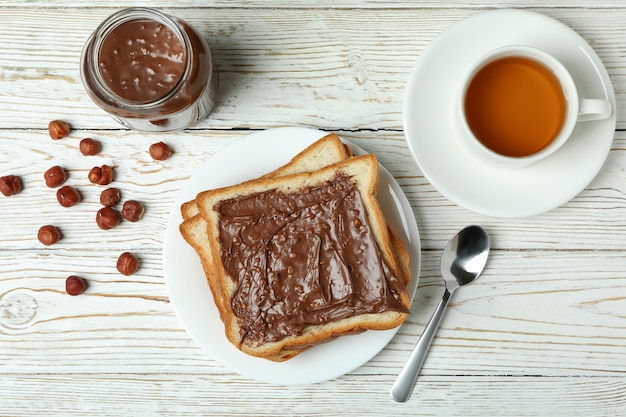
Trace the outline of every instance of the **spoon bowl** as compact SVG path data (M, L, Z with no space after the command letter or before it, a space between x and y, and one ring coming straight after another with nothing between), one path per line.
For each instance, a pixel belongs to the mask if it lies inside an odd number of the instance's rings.
M403 402L409 400L430 346L451 296L460 287L470 283L480 276L486 264L490 248L489 236L481 226L472 225L461 230L448 242L443 251L440 264L441 274L445 283L445 289L441 300L410 355L405 365L399 374L389 393L394 401Z
M441 274L446 284L447 289L452 292L457 288L472 282L480 275L486 264L490 248L489 237L482 227L473 225L463 229L454 236L447 244L442 255L440 265Z

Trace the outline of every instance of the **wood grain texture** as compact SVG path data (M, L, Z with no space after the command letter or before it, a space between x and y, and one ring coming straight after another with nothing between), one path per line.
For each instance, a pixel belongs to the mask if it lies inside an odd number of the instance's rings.
M64 248L92 247L96 250L101 243L132 247L145 246L156 249L161 246L165 224L178 193L189 177L208 159L222 148L251 132L198 130L155 135L121 130L88 130L79 125L66 139L52 141L45 130L1 130L0 175L15 174L22 178L24 189L18 196L1 199L0 222L13 226L0 229L0 240L5 249L36 249L42 247L35 239L37 229L45 223L54 223L64 230L65 237L61 243ZM454 232L468 222L478 222L491 230L495 247L503 249L523 249L622 250L626 238L626 230L623 226L626 213L624 172L626 168L626 135L621 131L617 132L609 157L598 175L580 195L556 210L532 217L516 219L497 219L472 213L453 204L435 190L424 177L408 152L402 131L336 131L341 136L370 152L375 153L381 162L398 181L412 205L419 224L424 249L439 249ZM105 187L90 184L87 175L91 167L107 164L115 169L115 184L119 185L124 200L133 199L143 202L147 208L144 219L136 224L124 223L118 228L104 232L95 225L95 214L100 206L99 195ZM61 165L69 172L67 183L76 187L84 195L81 204L71 208L62 208L56 201L55 190L46 188L42 174L53 165ZM148 153L149 144L161 140L169 143L175 154L165 162L153 161ZM78 149L79 140L86 136L93 137L102 143L102 152L96 156L83 158ZM132 239L130 245L124 243L130 235ZM274 150L267 149L267 158ZM47 219L36 223L32 219Z
M278 0L269 5L261 0L254 0L242 2L234 2L227 0L216 0L208 4L203 2L199 3L194 0L187 0L179 1L174 4L169 1L160 0L156 1L134 1L130 3L123 1L115 0L106 2L106 8L115 9L132 6L155 7L171 10L194 8L192 9L216 9L220 8L239 9L325 9L413 9L417 7L425 9L476 9L509 7L510 8L577 8L584 9L607 8L617 9L626 7L621 0L608 0L591 2L584 0L553 0L536 3L520 0L510 0L506 1L490 0L478 2L470 0L447 2L432 0L420 1L419 6L409 0ZM17 0L3 0L0 6L12 8L25 7L68 8L67 3L62 0L30 0L26 2ZM71 4L74 6L94 6L90 2L82 0Z
M414 62L429 42L450 25L480 11L469 9L336 9L311 11L315 17L298 9L281 10L278 14L274 9L242 10L235 8L194 10L183 8L175 14L187 20L207 37L220 72L221 88L220 98L211 117L199 124L198 128L263 128L287 125L304 125L328 129L402 129L402 100L405 85ZM24 128L41 127L60 114L70 114L77 123L100 129L114 129L119 127L84 95L79 72L80 55L85 40L98 24L113 11L108 8L49 9L43 14L37 8L3 10L0 22L0 80L3 84L0 97L5 106L0 118L0 128ZM626 71L622 62L620 45L626 40L626 30L621 23L626 20L626 9L564 9L541 9L540 11L569 25L595 47L616 85L623 84ZM617 87L618 112L622 111L624 100L623 92ZM54 39L64 39L63 45L48 52ZM296 100L286 99L294 88L301 92Z
M135 251L142 262L138 276L124 277L114 269L118 251L61 251L52 254L36 253L18 263L7 252L0 252L3 271L0 275L0 355L4 372L25 374L81 372L93 374L115 369L123 373L202 373L217 368L181 329L169 303L161 273L160 254L149 251ZM485 273L478 281L455 295L435 340L423 371L424 375L456 373L476 375L617 376L626 371L626 365L620 360L626 347L624 316L614 313L626 298L626 289L619 287L626 264L624 257L611 251L576 254L576 270L564 270L573 257L571 253L499 251L495 250ZM366 372L393 375L403 362L443 291L438 269L439 251L425 251L419 290L408 319L386 350L356 373ZM65 276L77 273L90 281L87 294L71 298L64 293Z
M169 375L163 378L130 374L123 376L114 375L98 378L82 374L68 375L9 377L0 381L0 402L7 405L3 411L7 415L23 417L35 415L58 416L82 416L94 413L100 416L116 416L121 412L127 416L166 415L186 416L209 415L240 416L274 416L279 415L315 417L341 417L349 413L361 416L492 416L496 417L549 415L567 417L575 415L611 416L622 415L625 410L623 399L626 389L622 378L565 377L545 378L537 377L517 378L513 377L447 376L423 377L414 395L418 405L395 403L388 398L387 391L390 379L359 375L322 384L314 389L265 387L233 375L216 374L208 376ZM231 395L214 395L218 386L230 391ZM351 403L346 407L346 399Z
M134 416L213 415L236 416L538 416L613 416L626 414L626 274L626 67L624 59L626 4L620 0L593 2L578 0L538 2L498 1L473 2L341 1L228 1L132 2L136 5L158 7L185 19L207 36L219 68L222 86L218 105L208 119L185 131L150 135L123 129L91 102L81 86L78 65L83 42L104 17L129 4L113 0L105 5L54 0L12 1L0 1L0 175L19 174L25 187L21 195L0 198L0 416ZM417 217L423 251L418 290L410 316L388 346L367 364L337 379L308 386L282 387L259 383L237 375L210 357L185 331L169 301L162 270L162 251L166 222L182 186L207 159L241 137L255 131L280 126L312 127L334 132L373 153L400 183ZM580 33L597 51L610 74L617 97L617 129L609 157L596 178L573 200L550 212L522 219L497 219L474 214L448 201L429 183L411 158L402 132L402 100L407 77L418 56L441 31L460 20L487 9L508 7L531 9L556 18ZM483 225L491 235L493 250L483 277L455 294L427 359L411 403L395 404L387 392L444 290L438 267L442 248L455 231L472 222ZM88 169L104 164L112 165L123 198L142 202L147 209L143 220L103 232L94 224L101 187L88 183ZM84 201L68 210L57 205L54 190L44 186L43 171L58 163L69 171L68 183L80 189ZM122 251L133 251L141 261L139 271L129 278L116 272L115 262ZM42 224L57 224L64 236L58 244L46 248L37 241L36 232ZM69 274L83 275L90 283L87 293L73 298L64 293L64 280ZM74 127L69 137L53 142L46 133L47 122L57 118L68 120ZM158 163L147 154L150 143L166 141L175 150L172 158ZM93 158L80 155L77 143L86 136L102 142L102 152Z

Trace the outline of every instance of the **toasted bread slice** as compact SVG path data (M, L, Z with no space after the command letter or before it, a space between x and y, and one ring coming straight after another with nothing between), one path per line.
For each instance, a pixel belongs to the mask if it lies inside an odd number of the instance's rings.
M289 162L275 170L261 177L261 178L272 177L278 177L303 172L310 172L315 171L323 167L346 159L352 155L349 149L336 134L330 133L310 145L293 157ZM195 199L182 203L181 210L183 220L189 219L199 213L198 212Z
M260 178L278 177L303 172L310 172L315 171L325 166L347 159L351 154L349 150L336 134L330 133L310 145L291 159L288 163ZM206 223L199 214L195 199L183 203L181 207L181 214L184 220L180 227L181 234L188 244L194 248L198 254L211 289L212 294L220 312L222 312L223 297L218 283L212 281L212 276L209 272L213 270L210 246L206 233Z
M260 178L278 177L305 172L313 172L325 166L347 159L352 155L349 149L336 134L330 133L310 145L291 159L288 163Z
M224 297L213 272L211 252L206 230L207 224L199 214L195 199L184 203L181 207L181 213L184 220L180 227L181 233L187 242L195 249L199 256L221 319L224 311ZM349 149L335 134L329 134L315 142L291 159L288 163L262 177L275 177L308 171L314 171L330 164L346 159L352 155ZM409 255L399 237L393 228L388 224L392 244L399 259L405 281L408 286L411 276L409 265ZM271 357L266 358L276 361L283 361L289 359L305 349L286 349Z
M223 322L224 298L219 283L214 277L211 250L206 231L207 223L199 214L198 208L195 199L183 203L181 207L181 213L184 221L180 225L181 236L195 249L199 257L214 300ZM276 177L303 172L314 171L323 167L346 159L352 155L349 149L336 134L331 133L314 142L296 155L286 164L262 177ZM305 349L282 351L268 359L275 361L285 361L295 356Z
M288 197L294 193L307 192L313 188L331 183L340 177L348 180L359 192L349 194L361 196L364 220L371 232L368 238L378 249L383 269L390 272L383 277L384 273L362 274L355 279L372 279L363 286L378 285L382 294L376 308L369 310L369 306L353 315L315 324L305 323L301 329L267 339L263 336L264 330L258 331L249 326L250 320L243 315L247 314L246 291L238 290L237 278L231 275L223 262L211 262L214 276L223 295L222 316L225 325L227 338L242 351L254 356L271 358L289 351L300 349L333 339L339 335L373 329L387 329L395 327L402 323L406 317L410 303L406 289L403 268L397 257L387 225L376 199L378 168L375 156L370 154L351 158L310 173L295 174L277 178L263 178L224 188L202 192L196 199L199 212L207 223L208 240L211 244L211 260L220 259L222 251L228 251L220 244L220 216L218 212L220 205L232 199L251 198L260 193L277 192ZM350 302L361 302L357 297ZM380 308L383 299L387 304ZM361 296L355 292L350 297ZM252 311L252 318L259 322ZM369 243L363 243L364 248Z

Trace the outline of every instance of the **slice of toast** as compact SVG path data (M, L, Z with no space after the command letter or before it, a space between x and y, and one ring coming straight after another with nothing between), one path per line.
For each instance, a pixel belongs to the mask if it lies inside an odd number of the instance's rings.
M199 214L195 199L184 203L181 207L181 213L184 220L180 227L181 233L187 242L195 249L198 254L216 305L222 317L224 299L222 292L214 278L211 252L206 230L207 224ZM292 158L288 163L262 177L274 177L308 171L314 171L330 164L346 159L352 155L349 149L335 134L328 134L312 144ZM409 265L409 255L401 240L393 228L389 225L389 231L394 249L399 259L407 286L411 277ZM276 361L284 361L300 353L303 349L285 349L278 354L267 358Z
M288 163L260 178L278 177L303 172L310 172L315 171L323 167L346 159L351 156L349 150L336 134L330 133L310 145L293 157ZM183 237L198 253L215 301L220 312L222 311L223 297L218 283L213 281L211 272L213 268L209 242L206 233L206 223L199 214L195 198L182 204L181 213L184 221L180 226L180 230Z
M336 134L330 133L310 145L293 157L289 162L273 171L262 176L261 178L272 177L278 177L303 172L310 172L315 171L323 167L346 159L352 155L349 149ZM181 209L183 220L189 219L199 213L198 212L195 198L182 204Z
M406 288L403 267L397 257L387 225L376 199L378 168L375 156L370 154L349 159L312 172L296 174L277 178L264 178L248 181L241 184L200 193L196 199L199 212L207 223L207 236L211 249L211 260L221 259L221 255L233 249L223 247L220 238L222 217L218 210L229 210L228 201L255 198L260 194L276 192L288 199L295 193L311 194L311 190L351 189L350 193L345 196L345 200L360 199L363 205L349 212L362 212L363 224L357 219L354 227L349 226L340 230L355 229L370 230L371 234L361 235L362 240L350 245L335 240L332 244L349 252L359 248L376 247L381 260L380 267L371 274L365 274L356 263L348 267L360 271L358 275L352 275L349 294L336 298L330 297L332 302L326 306L333 311L345 311L348 299L356 313L336 319L312 323L304 323L294 331L293 311L279 311L277 300L271 300L270 307L260 315L254 309L258 306L265 308L268 304L263 301L255 300L248 305L250 294L268 294L269 279L254 281L244 280L240 283L228 272L233 270L230 262L211 262L213 273L223 297L221 316L225 324L227 338L237 347L250 355L269 358L330 340L339 335L373 329L387 329L395 327L402 323L406 317L410 303ZM283 328L275 331L270 329L273 323L268 317L286 318L289 322L286 333ZM371 297L355 289L375 286L382 292L366 303L362 298ZM310 309L314 304L304 303L304 308L315 317L322 311L321 307L312 313ZM246 265L238 273L244 274L257 271L253 265Z
M199 214L198 208L195 199L182 203L181 210L183 221L180 226L181 235L198 254L214 300L223 322L224 296L214 274L209 240L206 231L207 223ZM288 163L262 177L277 177L302 172L314 171L323 167L346 159L352 155L349 149L336 134L330 133L307 147L291 159ZM268 359L275 361L286 361L306 349L282 351Z

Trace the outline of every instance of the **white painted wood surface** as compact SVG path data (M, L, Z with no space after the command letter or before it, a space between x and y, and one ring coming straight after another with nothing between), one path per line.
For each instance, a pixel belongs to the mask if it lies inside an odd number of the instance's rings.
M99 4L37 0L28 2L0 1L0 175L15 174L23 178L24 190L18 197L0 197L0 416L168 416L175 415L412 416L613 416L626 414L626 133L626 4L622 1L424 1L295 1L133 2L160 8L185 19L207 35L219 67L222 87L219 103L209 119L183 133L147 134L123 130L88 99L79 80L78 61L84 40L104 17L129 3L116 1ZM277 387L241 378L213 360L185 333L168 300L161 267L164 224L180 189L199 166L214 153L251 131L280 126L301 126L333 131L375 153L400 183L413 206L421 234L423 265L413 312L388 347L366 365L338 379L309 386ZM447 26L487 8L518 7L538 11L567 23L595 48L609 71L617 95L618 125L611 152L599 175L578 197L552 212L524 219L504 220L476 215L449 202L428 183L409 155L403 137L401 115L403 89L412 65L429 42ZM492 236L494 250L484 277L456 294L432 347L413 398L406 404L395 404L387 391L442 293L437 261L444 243L456 230L469 223L483 224ZM100 189L86 181L89 168L105 163L116 166L116 184L125 196L145 203L145 219L104 232L94 222ZM64 210L43 182L42 172L57 163L70 171L69 183L82 189L84 203ZM114 270L118 254L129 249L141 258L140 271L129 278ZM47 248L37 242L36 230L47 222L59 225L64 237L60 244ZM81 297L68 297L63 284L68 274L81 274L90 280L89 292ZM67 139L52 141L46 133L47 122L56 118L67 119L75 128ZM173 158L157 163L147 155L148 145L161 139L173 146ZM78 140L90 135L104 144L100 155L86 158L78 154Z

